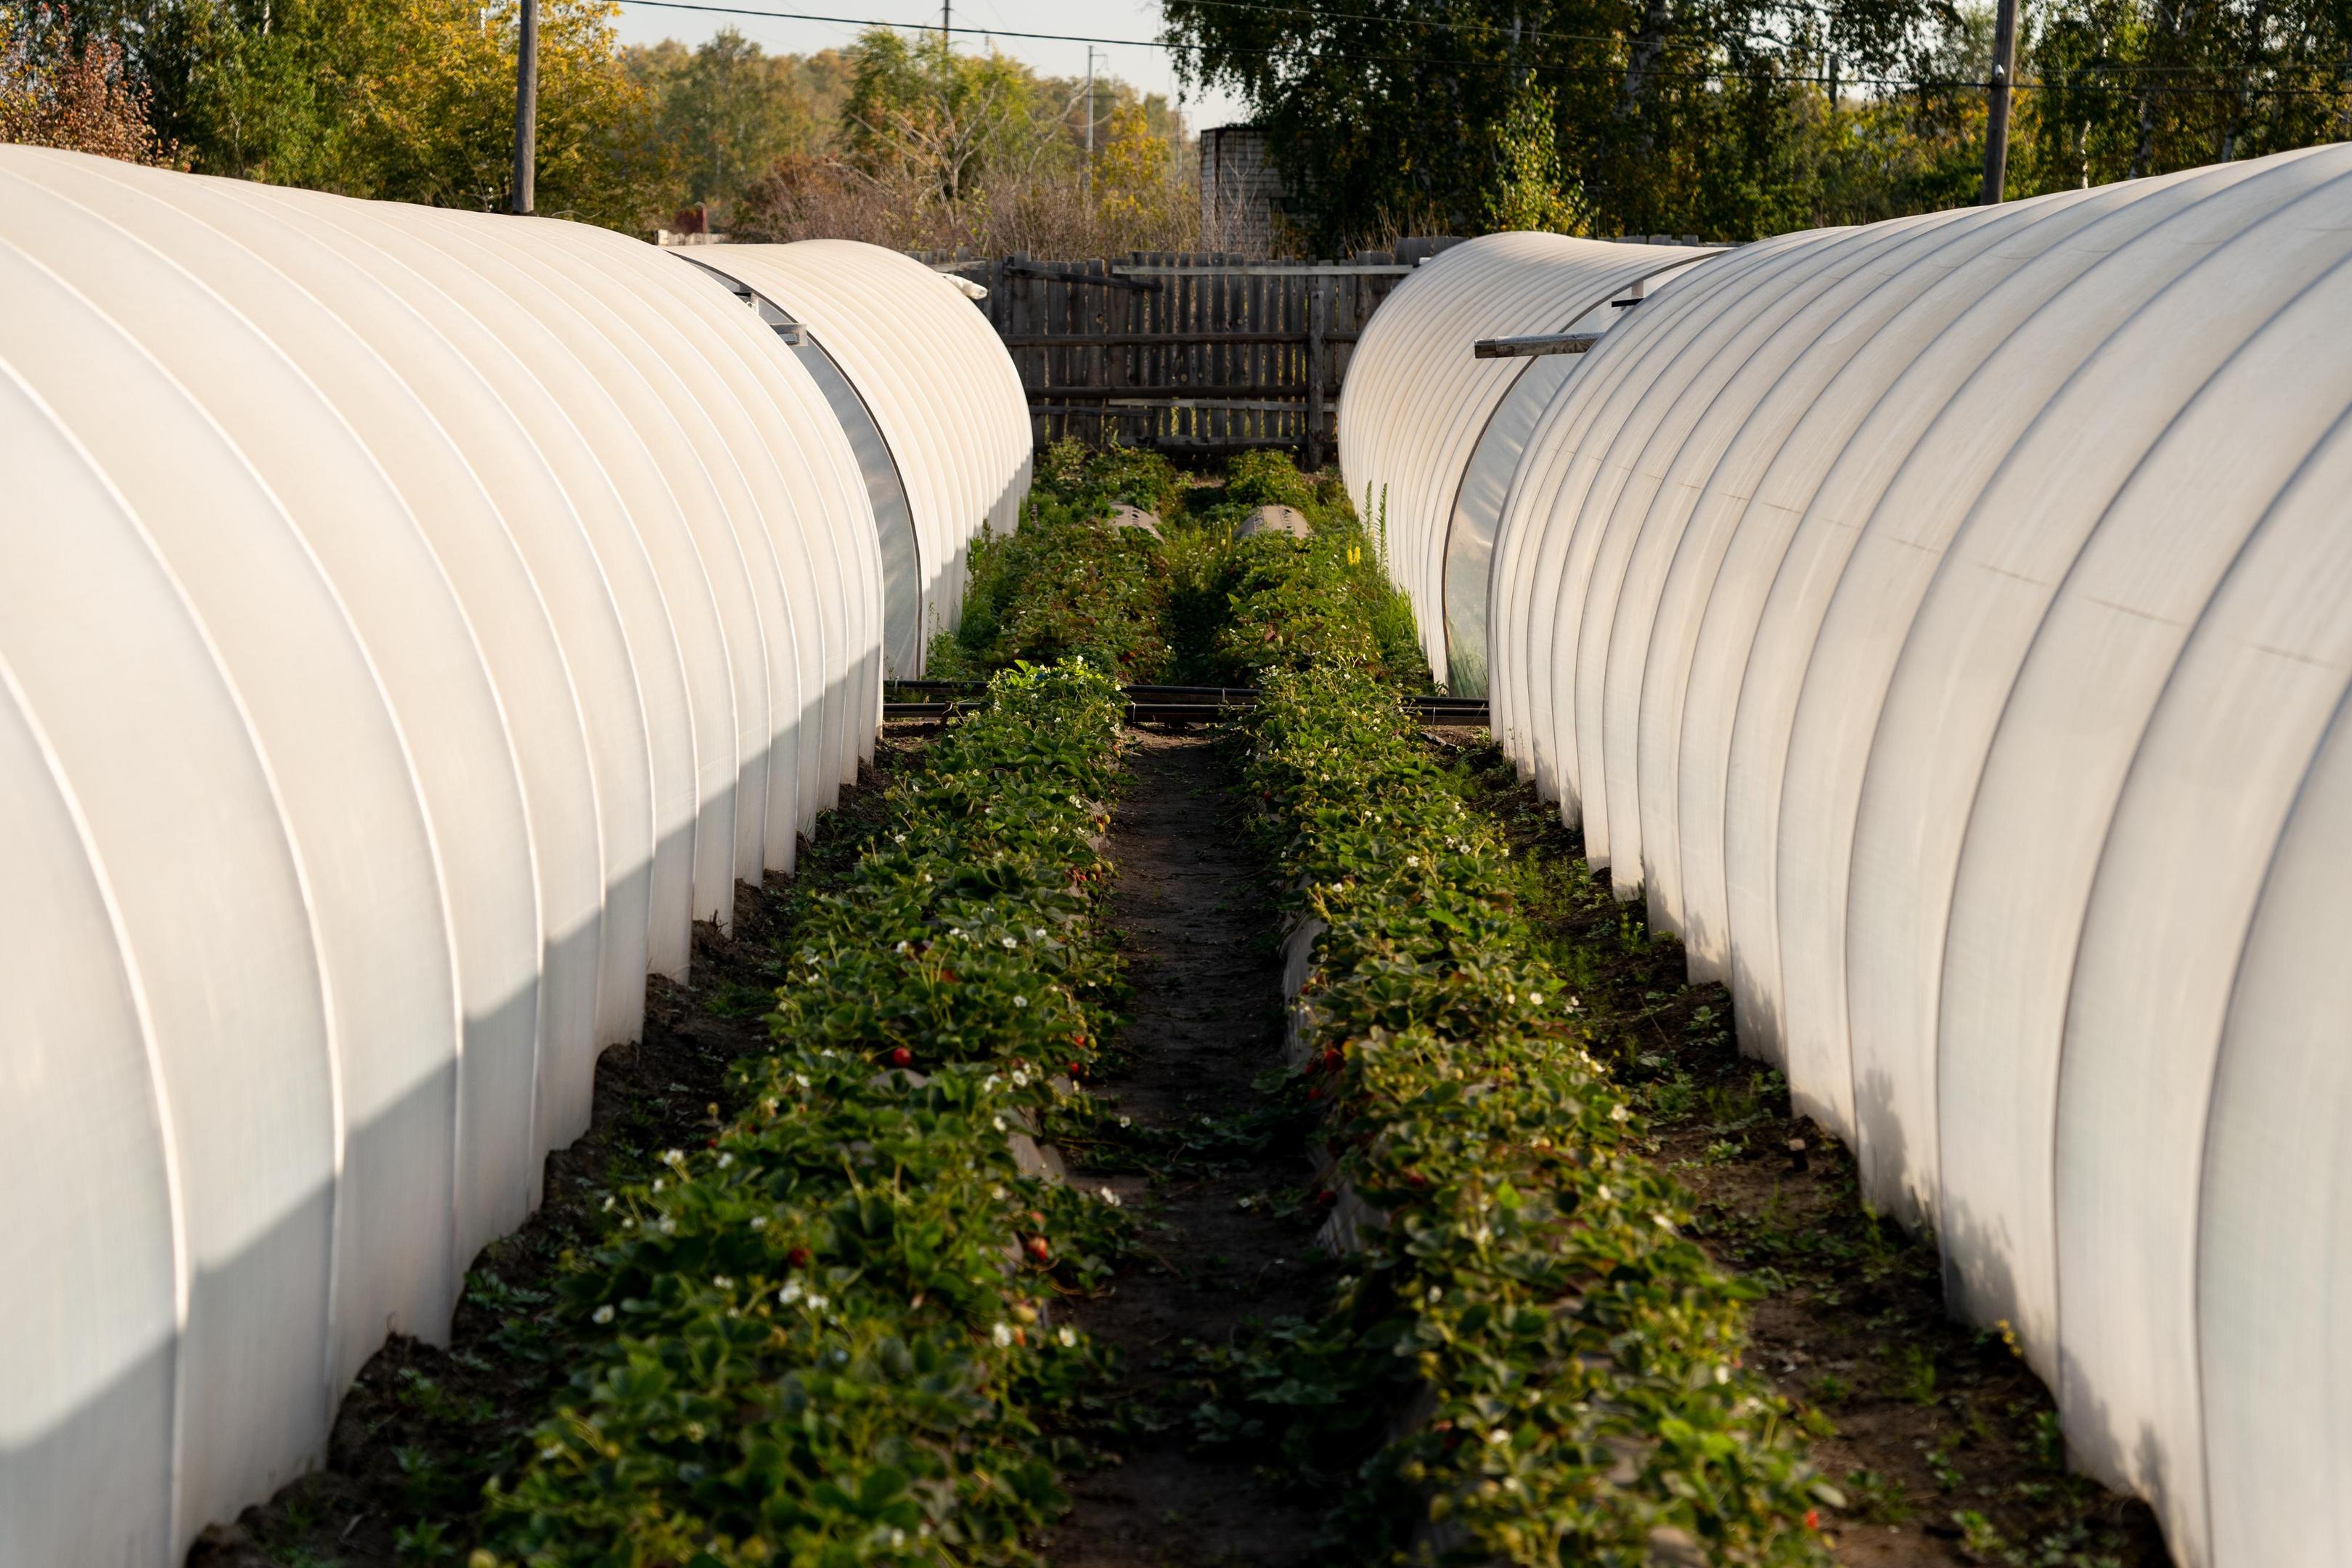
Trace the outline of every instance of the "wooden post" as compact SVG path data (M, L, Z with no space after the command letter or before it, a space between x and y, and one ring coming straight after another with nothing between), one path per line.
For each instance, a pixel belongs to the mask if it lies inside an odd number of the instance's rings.
M1989 117L1980 205L1999 205L2003 199L2015 50L2017 0L1999 0L1990 79L1988 95Z
M538 10L537 0L521 0L520 26L510 205L514 214L527 216L534 211Z
M1322 466L1322 398L1327 310L1326 279L1318 277L1309 279L1306 359L1307 405L1304 425L1307 471L1318 473Z

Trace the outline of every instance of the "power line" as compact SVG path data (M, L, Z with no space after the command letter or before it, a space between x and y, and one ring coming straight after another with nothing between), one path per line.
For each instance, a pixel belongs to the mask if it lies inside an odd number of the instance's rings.
M1158 49L1171 53L1208 53L1210 46L1178 40L1116 37L963 26L770 10L718 4L709 0L616 0L624 5L871 28ZM1772 71L1700 71L1652 68L1642 72L1646 79L1722 83L1808 84L1827 87L1827 76ZM1990 84L1983 79L1841 77L1840 85L1895 90L1985 90ZM2151 88L2121 84L2016 80L2012 90L2136 94ZM1578 66L1537 61L1525 68L1539 73L1589 79L1621 79L1630 68L1623 66ZM1433 60L1416 55L1352 54L1355 60L1459 69L1489 62ZM2164 84L2152 89L2172 96L2234 95L2241 89L2234 80L2206 87ZM2313 89L2273 84L2263 89L2263 96L2343 97L2342 88ZM2185 71L2195 68L2116 67L2084 68L2103 76ZM1308 15L1327 14L1294 6L1250 5L1250 0L1214 0L1217 4ZM1619 40L1556 34L1551 38L1614 43Z

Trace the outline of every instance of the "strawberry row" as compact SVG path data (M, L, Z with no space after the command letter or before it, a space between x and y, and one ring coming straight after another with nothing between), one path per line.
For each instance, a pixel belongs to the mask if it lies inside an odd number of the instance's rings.
M1825 1561L1811 1505L1833 1497L1813 1479L1786 1426L1787 1408L1743 1363L1744 1290L1683 1235L1690 1200L1641 1154L1642 1121L1586 1047L1578 999L1543 962L1517 898L1528 871L1423 742L1391 687L1344 658L1269 672L1250 730L1246 775L1260 833L1283 884L1298 890L1292 944L1293 1061L1323 1118L1328 1243L1351 1258L1330 1319L1381 1360L1413 1413L1365 1470L1427 1506L1412 1549L1517 1563L1811 1563Z
M798 893L772 1049L736 1069L734 1118L705 1148L666 1152L662 1174L611 1196L609 1234L569 1274L564 1291L593 1344L563 1406L534 1434L534 1457L509 1486L492 1489L489 1542L474 1562L583 1565L1031 1562L1021 1538L1066 1507L1043 1420L1087 1388L1100 1368L1085 1337L1055 1321L1049 1300L1107 1272L1128 1232L1115 1205L1066 1184L1029 1135L1041 1111L1074 1093L1119 986L1097 910L1108 868L1100 852L1121 710L1115 684L1082 665L1008 671L892 793L884 826L845 875Z

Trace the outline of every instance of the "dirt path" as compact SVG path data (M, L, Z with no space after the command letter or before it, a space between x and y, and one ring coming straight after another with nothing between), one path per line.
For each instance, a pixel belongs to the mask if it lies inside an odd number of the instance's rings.
M1112 916L1122 933L1135 994L1124 1045L1132 1065L1099 1090L1139 1122L1171 1131L1226 1121L1255 1108L1250 1080L1279 1060L1278 976L1253 862L1238 837L1210 739L1197 734L1136 733L1127 791L1114 816L1112 854L1119 870ZM1085 1178L1112 1184L1145 1222L1145 1240L1154 1256L1076 1314L1082 1326L1125 1354L1127 1370L1114 1397L1130 1415L1153 1409L1173 1373L1164 1361L1187 1340L1223 1342L1247 1321L1311 1310L1309 1230L1255 1196L1294 1191L1308 1173L1294 1154L1189 1163L1161 1184L1136 1175ZM1123 1460L1072 1479L1076 1507L1046 1545L1055 1568L1192 1568L1213 1564L1287 1565L1304 1561L1319 1518L1315 1510L1266 1493L1244 1463L1213 1461L1191 1454L1182 1424L1166 1425L1160 1431L1124 1437Z

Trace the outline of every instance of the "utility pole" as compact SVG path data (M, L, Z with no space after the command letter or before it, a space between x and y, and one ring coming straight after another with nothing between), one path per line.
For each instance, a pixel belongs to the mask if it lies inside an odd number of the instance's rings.
M1096 47L1088 44L1087 51L1085 160L1082 169L1082 194L1090 197L1092 171L1095 151L1095 125L1096 112L1095 68Z
M1999 0L1991 70L1988 98L1989 116L1980 205L1999 205L2003 199L2016 39L2017 0Z
M537 0L521 0L517 78L517 90L511 199L511 212L527 216L534 211L535 143L538 10Z

